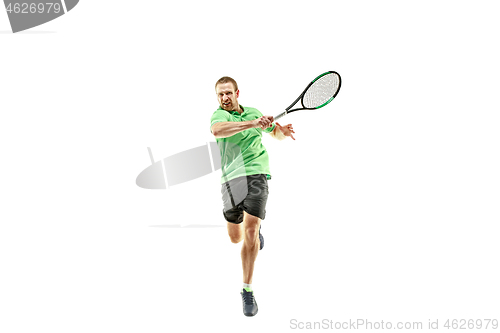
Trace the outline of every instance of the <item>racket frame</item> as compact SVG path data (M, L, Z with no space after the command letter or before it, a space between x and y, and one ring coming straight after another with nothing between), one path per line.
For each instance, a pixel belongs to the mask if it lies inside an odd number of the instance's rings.
M278 120L289 113L300 110L313 110L321 108L325 106L331 102L337 95L340 89L341 85L341 77L337 72L333 71L328 71L318 76L312 81L308 85L301 94L290 106L285 109L286 110L275 117L274 116L274 120ZM337 89L333 96L327 101L321 105L317 107L312 108L308 108L304 107L303 100L305 94L312 85L319 79L328 74L334 74L338 76L339 82ZM302 107L291 109L300 99Z

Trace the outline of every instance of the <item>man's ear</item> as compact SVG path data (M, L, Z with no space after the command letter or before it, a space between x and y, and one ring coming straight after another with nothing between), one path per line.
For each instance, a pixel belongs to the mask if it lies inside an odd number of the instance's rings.
M236 97L239 98L239 88L236 92Z

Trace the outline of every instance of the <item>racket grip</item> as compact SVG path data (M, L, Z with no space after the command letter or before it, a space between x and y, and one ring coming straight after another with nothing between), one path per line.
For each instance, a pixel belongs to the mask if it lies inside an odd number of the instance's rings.
M285 111L280 114L274 117L274 121L275 121L281 118L287 114L287 111Z

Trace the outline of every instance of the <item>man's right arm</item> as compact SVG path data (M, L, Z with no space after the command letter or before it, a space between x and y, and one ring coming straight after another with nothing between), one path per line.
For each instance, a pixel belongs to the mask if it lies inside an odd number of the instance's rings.
M264 116L257 119L249 121L239 122L219 122L212 125L211 130L213 135L217 138L224 138L229 137L233 135L248 129L259 127L264 129L271 126L273 121L272 117Z

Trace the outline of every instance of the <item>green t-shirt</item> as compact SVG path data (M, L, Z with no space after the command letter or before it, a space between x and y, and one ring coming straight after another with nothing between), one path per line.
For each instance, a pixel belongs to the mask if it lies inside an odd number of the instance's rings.
M260 128L251 128L235 134L226 138L215 138L221 154L221 161L222 171L221 184L238 177L259 174L266 174L268 179L270 179L269 157L267 152L261 141L262 136L262 132L270 133L276 126L273 122L272 126L264 130ZM211 118L211 127L218 122L238 122L254 120L264 115L261 112L254 108L240 106L243 111L240 115L237 111L226 111L219 107L213 114Z

